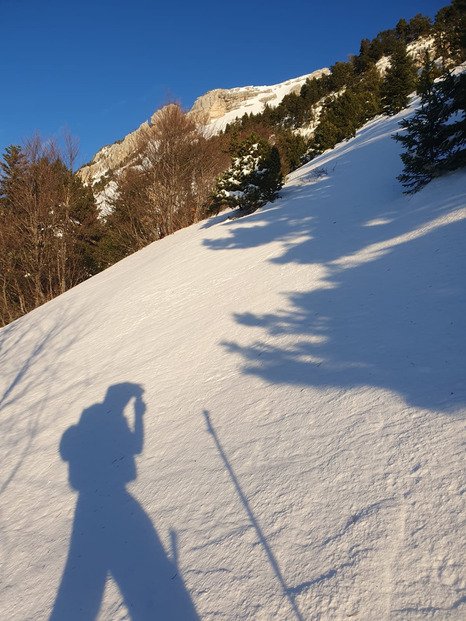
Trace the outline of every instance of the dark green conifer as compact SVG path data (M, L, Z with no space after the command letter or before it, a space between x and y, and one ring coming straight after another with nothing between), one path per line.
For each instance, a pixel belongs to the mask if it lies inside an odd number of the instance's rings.
M408 105L410 93L413 91L416 85L417 73L413 61L409 56L404 42L399 41L391 58L391 64L387 71L382 87L382 103L384 112L389 115L393 115L399 112Z
M441 8L436 15L435 26L435 36L437 51L437 55L443 58L445 66L449 66L450 63L454 65L463 62L466 58L466 0L452 0L451 5Z
M401 18L397 24L395 29L397 38L403 41L407 42L409 29L408 23L405 18Z
M408 42L414 41L419 38L427 36L431 33L433 29L430 17L424 16L420 13L410 19L409 23L408 36Z
M267 142L267 148L264 144L264 152L259 160L257 168L251 178L251 183L257 186L260 191L260 200L264 204L267 202L273 202L278 196L278 192L283 185L283 179L281 171L281 161L278 149L274 144L271 149Z
M0 206L4 214L6 210L14 208L14 201L17 200L19 183L23 179L26 172L26 159L19 145L10 145L4 151L3 158L0 162Z
M354 62L355 69L357 73L361 73L367 70L374 62L374 61L370 54L370 45L371 43L369 39L362 39L361 42L359 55L355 57Z
M256 134L252 133L244 140L238 144L233 155L231 167L217 179L216 189L212 197L212 212L218 212L223 205L232 208L238 207L247 212L253 211L278 197L278 192L283 184L279 151L275 146L271 146L267 141L262 139Z
M424 62L422 70L420 74L418 82L416 91L418 95L425 95L431 90L433 85L436 78L440 77L441 73L437 66L435 62L431 60L430 55L428 51L426 51L424 57Z
M308 142L300 133L296 133L290 130L276 132L277 146L280 154L281 166L284 175L285 175L301 166L303 163L303 159L308 149Z
M465 124L466 94L466 75L453 76L449 74L441 81L432 84L422 95L421 105L412 118L405 119L399 125L406 131L395 134L394 139L402 144L404 151L401 156L404 166L403 173L397 178L406 188L405 193L416 192L434 178L466 165L466 128Z
M337 62L330 67L331 73L327 78L328 90L337 92L344 87L351 85L354 81L354 65L350 62Z

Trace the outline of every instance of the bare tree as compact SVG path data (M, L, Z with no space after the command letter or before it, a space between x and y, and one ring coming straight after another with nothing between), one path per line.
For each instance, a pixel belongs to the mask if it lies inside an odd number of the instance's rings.
M169 104L158 111L151 126L141 133L134 158L119 175L118 196L115 202L113 214L107 219L112 246L118 259L179 229L190 225L203 217L206 204L215 183L215 178L229 165L229 158L221 149L221 140L217 137L208 137L202 130L196 118L182 111L178 104Z
M0 165L3 173L0 179L1 212L2 220L0 261L2 269L0 276L0 287L2 291L1 320L3 324L62 293L84 279L92 273L89 249L95 241L97 230L97 213L92 195L72 172L73 162L77 154L75 142L68 133L63 155L56 140L43 141L38 134L27 140L22 148L17 151L17 161L12 171L10 166L11 148L5 155L4 160Z

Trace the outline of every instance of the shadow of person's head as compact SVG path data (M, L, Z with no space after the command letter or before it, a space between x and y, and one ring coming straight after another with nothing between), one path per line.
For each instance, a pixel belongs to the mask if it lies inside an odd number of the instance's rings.
M128 382L122 382L111 386L107 389L104 401L94 404L83 411L77 424L71 426L64 432L60 444L60 457L69 464L69 481L72 488L81 492L89 492L93 490L119 487L123 489L125 484L137 478L136 470L135 455L140 454L143 448L144 431L142 418L147 408L142 398L144 390L141 385Z
M123 382L110 386L108 389L103 404L108 413L121 413L129 402L134 398L137 401L141 401L145 390L140 385L129 382Z

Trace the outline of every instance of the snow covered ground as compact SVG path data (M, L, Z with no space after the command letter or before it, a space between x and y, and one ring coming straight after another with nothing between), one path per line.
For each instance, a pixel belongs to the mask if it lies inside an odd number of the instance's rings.
M462 619L466 618L464 422L466 407L465 300L466 175L463 171L435 181L413 197L405 196L395 177L401 170L399 147L391 138L400 116L372 120L356 136L292 174L278 201L243 219L228 221L227 213L179 232L139 252L0 331L0 564L0 606L2 620L217 620Z

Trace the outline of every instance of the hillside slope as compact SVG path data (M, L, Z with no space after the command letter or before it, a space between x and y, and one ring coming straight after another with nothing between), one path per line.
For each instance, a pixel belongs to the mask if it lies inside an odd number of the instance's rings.
M412 197L405 196L395 178L400 171L399 147L391 138L401 116L374 119L352 139L291 174L280 200L245 218L229 221L226 214L179 232L135 254L0 331L1 560L0 608L5 619L187 620L276 619L460 619L466 617L464 558L464 415L466 411L464 248L466 213L466 176L463 171L436 181Z

